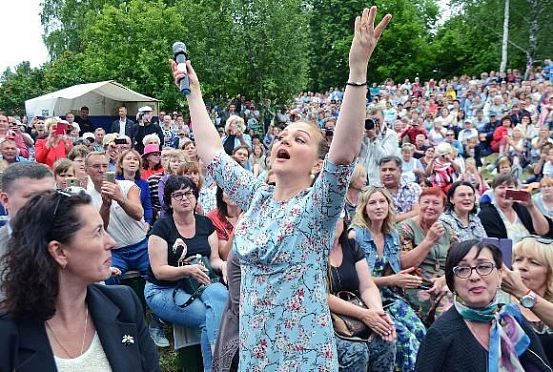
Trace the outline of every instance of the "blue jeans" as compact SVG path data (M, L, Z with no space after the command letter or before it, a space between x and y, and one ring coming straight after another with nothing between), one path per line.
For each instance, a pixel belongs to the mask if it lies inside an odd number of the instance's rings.
M201 345L204 368L206 372L211 371L212 359L212 348L215 345L222 316L227 300L228 292L224 285L220 283L214 283L210 285L205 289L200 297L195 299L188 307L181 308L175 304L175 301L180 304L184 303L192 296L180 289L176 293L175 300L173 300L174 287L163 287L147 282L144 291L146 302L153 312L161 318L173 324L183 326L189 328L199 328L201 331Z
M395 342L387 342L378 336L374 336L367 342L357 342L345 340L335 337L337 348L339 367L339 372L358 372L362 371L381 372L390 372L394 371L396 348Z
M136 244L112 250L112 266L120 269L122 274L130 270L136 270L140 272L143 277L147 277L149 270L148 239L144 239L144 240ZM119 284L122 276L113 276L104 282L108 285Z

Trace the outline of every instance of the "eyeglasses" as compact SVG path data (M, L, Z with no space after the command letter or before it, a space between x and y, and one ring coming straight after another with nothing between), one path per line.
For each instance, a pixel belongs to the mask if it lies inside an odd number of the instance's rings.
M533 239L540 243L545 244L553 244L553 239L549 238L542 237L537 235L529 235L524 237L520 240L527 239Z
M57 190L57 195L56 193L57 199L53 214L53 218L54 220L56 219L58 210L61 200L67 197L71 197L72 195L63 191Z
M465 279L469 278L472 274L474 269L480 276L487 276L491 274L495 267L495 263L488 262L486 263L481 263L476 266L471 267L469 266L454 266L453 271L454 275L461 279Z
M174 200L178 201L182 201L186 198L189 199L193 197L195 197L195 195L193 191L187 191L185 192L175 192L171 194L171 196Z

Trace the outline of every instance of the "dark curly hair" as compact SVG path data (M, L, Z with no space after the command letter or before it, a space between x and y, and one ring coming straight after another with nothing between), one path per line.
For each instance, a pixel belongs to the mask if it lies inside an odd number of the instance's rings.
M175 175L171 175L166 181L163 195L164 201L168 208L172 209L171 202L171 196L174 191L185 189L189 189L193 192L197 202L199 195L199 189L190 177L184 176Z
M2 269L0 273L1 284L0 288L6 297L0 304L2 310L18 318L27 317L46 321L55 315L55 301L59 291L59 265L50 254L48 250L48 245L53 239L65 244L70 243L81 226L81 219L77 212L77 207L90 204L91 200L90 196L83 192L76 194L69 194L53 191L49 191L33 196L17 214L11 223L13 229L11 237L7 245L7 251L0 259L0 265Z

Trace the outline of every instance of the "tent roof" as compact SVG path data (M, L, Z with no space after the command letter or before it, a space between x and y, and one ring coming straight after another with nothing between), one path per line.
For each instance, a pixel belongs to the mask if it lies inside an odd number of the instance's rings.
M156 99L139 93L127 88L113 80L112 80L76 85L28 100L29 103L35 100L40 100L56 98L74 99L93 91L112 100L124 102L133 102L160 101Z

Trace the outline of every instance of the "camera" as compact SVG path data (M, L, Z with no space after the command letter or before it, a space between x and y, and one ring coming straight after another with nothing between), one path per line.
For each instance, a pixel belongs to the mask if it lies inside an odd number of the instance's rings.
M118 145L123 145L127 144L127 140L124 138L116 138L114 141L115 144Z

